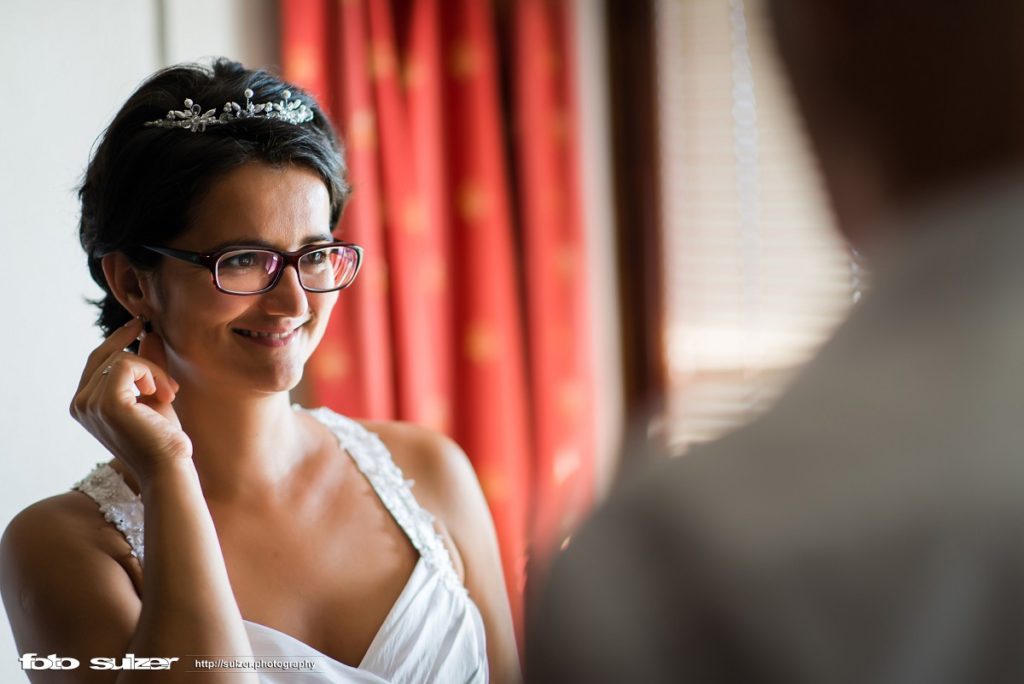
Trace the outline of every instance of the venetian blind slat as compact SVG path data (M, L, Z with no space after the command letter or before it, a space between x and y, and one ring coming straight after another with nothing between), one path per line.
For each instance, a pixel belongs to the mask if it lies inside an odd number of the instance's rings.
M728 0L658 0L657 56L666 283L667 354L671 376L667 421L670 441L681 447L714 438L746 421L768 406L847 312L852 296L849 256L835 230L769 41L760 5L749 0L745 9L750 66L756 105L756 153L752 167L756 174L757 223L742 222L736 148L738 132L734 123L735 47Z

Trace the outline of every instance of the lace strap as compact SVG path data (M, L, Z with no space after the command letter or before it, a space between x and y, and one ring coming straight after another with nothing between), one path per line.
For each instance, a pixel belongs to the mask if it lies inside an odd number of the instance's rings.
M144 515L141 497L134 493L125 482L122 476L107 463L100 463L87 476L77 483L71 488L85 494L94 500L107 521L113 524L127 540L131 548L131 553L142 562L144 557Z
M442 575L449 588L467 591L459 579L448 551L434 525L434 517L419 505L412 492L413 480L406 480L387 448L376 434L371 432L355 421L326 408L304 409L335 433L342 448L350 454L359 469L366 477L387 509L425 561Z

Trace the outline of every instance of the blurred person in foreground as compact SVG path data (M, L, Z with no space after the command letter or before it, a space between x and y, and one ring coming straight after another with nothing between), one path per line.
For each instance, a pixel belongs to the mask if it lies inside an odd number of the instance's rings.
M527 676L533 682L1024 682L1024 450L1024 30L1024 3L996 0L929 2L922 0L769 0L778 45L843 234L872 262L873 288L773 409L749 426L678 459L665 460L621 486L557 562L528 639Z

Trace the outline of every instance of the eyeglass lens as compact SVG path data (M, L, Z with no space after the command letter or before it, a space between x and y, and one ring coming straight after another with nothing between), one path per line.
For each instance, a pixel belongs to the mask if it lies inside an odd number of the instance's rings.
M265 289L274 281L284 262L280 254L266 250L237 250L222 255L216 265L216 276L219 286L225 290L238 293L254 293ZM298 261L298 272L301 285L308 291L330 291L342 288L350 284L355 275L359 257L353 249L342 246L332 246L306 253Z

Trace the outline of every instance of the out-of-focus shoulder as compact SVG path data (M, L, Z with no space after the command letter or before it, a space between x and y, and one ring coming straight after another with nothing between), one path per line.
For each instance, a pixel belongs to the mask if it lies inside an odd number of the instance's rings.
M33 503L17 514L6 527L0 540L0 572L9 578L14 572L23 577L31 577L34 568L41 568L59 562L61 566L71 558L110 558L122 566L136 584L141 583L141 567L131 553L131 549L124 537L105 520L94 501L81 492L69 491Z
M97 522L101 522L96 505L81 493L70 491L41 500L30 505L13 517L4 532L0 546L5 554L9 551L12 544L19 545L24 542L48 540L72 543L76 539L80 538L79 532L97 529Z
M120 533L106 521L93 500L79 492L68 492L32 504L14 517L8 525L0 542L0 591L16 643L20 652L60 653L80 659L95 653L115 652L130 640L141 610L141 567Z
M66 559L67 553L81 547L83 540L82 533L88 529L86 501L78 501L82 496L73 492L68 492L33 503L14 516L0 537L0 575L5 586L12 581L20 585L32 582L46 575L48 569L61 560Z

